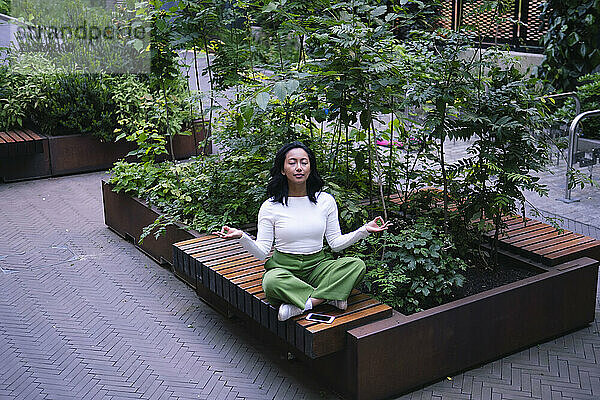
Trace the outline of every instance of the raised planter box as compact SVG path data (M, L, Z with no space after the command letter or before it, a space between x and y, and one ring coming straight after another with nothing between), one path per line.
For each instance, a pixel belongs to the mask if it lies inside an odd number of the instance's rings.
M153 235L149 235L141 244L138 242L144 228L154 222L160 213L156 208L150 207L139 199L123 193L117 193L112 191L113 186L102 180L102 187L105 224L119 235L131 241L141 250L160 264L173 264L172 258L173 254L172 244L181 241L200 236L198 232L185 230L180 226L168 226L165 234L156 239Z
M349 394L355 399L378 399L405 392L428 383L495 359L591 323L594 319L599 262L589 258L581 258L558 266L535 276L450 303L408 316L396 313L391 318L350 330L348 336Z
M109 228L122 237L131 242L139 249L159 264L172 270L175 275L196 290L197 294L223 314L231 315L231 311L227 304L201 285L197 285L195 277L190 275L189 271L179 270L173 267L173 243L203 236L199 232L192 230L187 231L180 225L171 225L166 228L165 234L156 238L152 235L147 236L143 242L139 244L139 240L144 228L156 220L160 213L156 208L148 206L143 200L121 193L117 193L111 190L114 186L102 180L102 188L105 223Z
M135 144L123 141L115 142L101 142L97 139L88 135L67 135L63 136L49 136L44 141L44 153L0 159L0 178L7 182L28 179L96 171L111 168L114 162L124 157L131 151L137 148ZM184 159L201 153L198 144L204 140L204 133L201 131L191 135L177 135L173 137L173 143L175 158Z
M391 317L346 331L346 347L342 351L314 360L301 358L316 375L335 390L352 399L382 399L407 392L424 385L587 325L594 320L599 261L588 258L581 258L558 265L546 267L529 266L541 273L534 276L450 303L408 316L395 312ZM105 223L123 236L138 237L143 227L149 224L158 216L158 212L129 196L112 192L109 184L103 183ZM171 243L199 236L199 232L185 232L179 227L172 227L158 240L148 237L141 248L157 260L170 261ZM218 303L220 299L202 296L209 301ZM202 284L198 284L197 292L202 295Z

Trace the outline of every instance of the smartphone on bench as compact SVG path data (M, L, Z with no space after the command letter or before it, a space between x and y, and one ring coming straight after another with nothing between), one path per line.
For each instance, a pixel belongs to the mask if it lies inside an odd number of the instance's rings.
M321 314L314 313L310 313L306 316L306 320L323 323L331 323L334 321L335 317L333 316Z

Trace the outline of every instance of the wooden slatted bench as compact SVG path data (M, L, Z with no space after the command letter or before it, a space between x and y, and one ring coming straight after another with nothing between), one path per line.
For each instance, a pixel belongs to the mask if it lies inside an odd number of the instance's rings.
M548 224L520 216L509 216L504 219L506 227L498 237L500 249L515 255L526 258L543 267L553 267L566 262L583 257L588 257L593 259L600 260L600 241L583 235L566 230L559 230ZM486 234L491 241L494 235L494 230Z
M9 157L13 157L43 153L44 150L43 143L47 138L28 129L24 129L22 130L15 130L3 132L0 132L0 157L4 158Z
M306 320L304 314L283 322L277 320L278 309L269 304L262 289L262 277L265 271L264 262L257 259L247 252L237 241L220 239L213 234L176 243L173 246L173 265L175 273L196 289L201 286L207 289L268 330L312 359L328 355L342 350L345 345L345 335L348 330L392 315L392 309L367 295L354 290L348 300L348 308L344 312L329 305L320 305L314 311L336 316L332 324L319 323Z
M593 259L600 260L600 241L583 235L566 230L560 230L548 224L536 220L514 215L502 217L502 219L506 226L498 237L499 245L499 252L511 259L522 260L524 264L533 263L544 269L583 257L588 257ZM495 231L486 232L488 243L484 246L490 249ZM394 203L399 204L403 201L396 193L387 198ZM450 209L455 211L456 205L450 204Z

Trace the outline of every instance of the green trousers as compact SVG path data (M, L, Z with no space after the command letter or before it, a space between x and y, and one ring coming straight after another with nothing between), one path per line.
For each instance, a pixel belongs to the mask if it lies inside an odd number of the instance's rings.
M366 270L364 262L358 258L346 257L335 259L321 251L317 253L307 255L283 253L275 250L272 256L265 264L266 271L263 277L262 287L270 304L276 305L281 303L292 304L303 309L309 297L320 299L331 300L343 300L347 299L351 291L362 279Z

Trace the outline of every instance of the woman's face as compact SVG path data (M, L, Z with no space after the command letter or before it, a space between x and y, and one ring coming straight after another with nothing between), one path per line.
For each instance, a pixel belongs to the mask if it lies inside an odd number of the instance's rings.
M281 173L286 176L289 185L294 185L305 184L310 173L310 164L309 157L306 151L301 148L294 148L287 152Z

